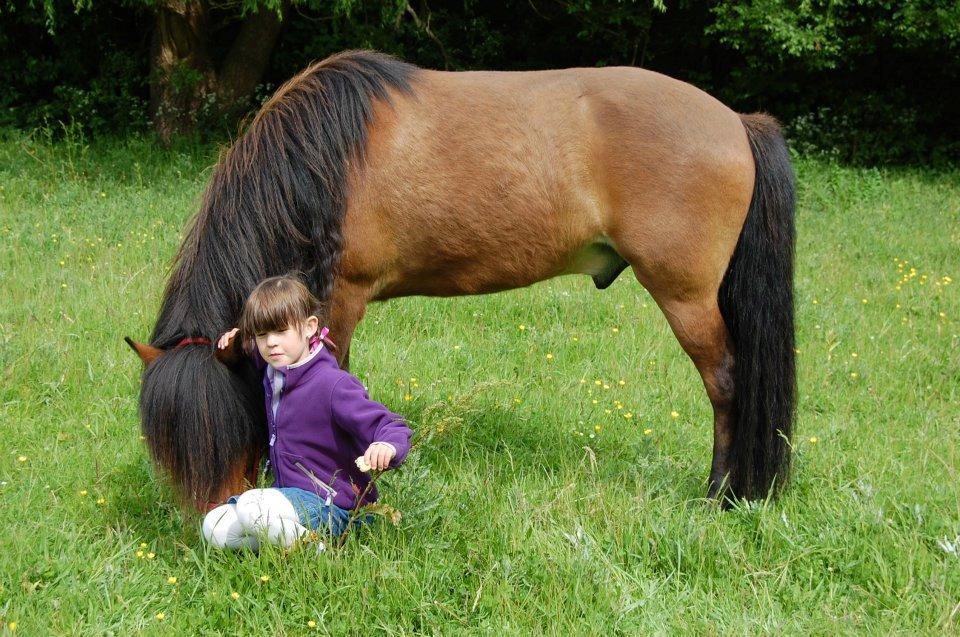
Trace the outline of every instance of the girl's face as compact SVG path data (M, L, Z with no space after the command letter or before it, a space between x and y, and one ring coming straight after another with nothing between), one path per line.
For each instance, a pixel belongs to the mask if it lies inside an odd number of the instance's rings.
M273 331L257 334L255 338L259 353L268 364L275 368L279 368L302 362L310 355L309 340L317 332L318 324L317 316L310 316L302 326L288 326L284 331Z

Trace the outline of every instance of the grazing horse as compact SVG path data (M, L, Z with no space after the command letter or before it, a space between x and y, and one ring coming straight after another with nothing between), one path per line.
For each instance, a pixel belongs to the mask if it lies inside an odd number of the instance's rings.
M341 364L347 366L351 337L369 302L409 295L444 296L487 293L521 287L562 274L585 273L603 290L628 266L654 299L701 376L714 413L714 441L708 495L756 499L777 491L787 475L795 393L793 302L794 180L787 149L776 121L764 114L740 115L689 84L639 68L584 68L530 72L444 72L422 69L376 52L351 50L317 62L286 83L265 104L215 166L197 214L177 254L150 344L127 341L144 360L140 413L151 455L183 495L199 507L237 491L254 474L266 441L262 392L256 371L236 350L216 351L211 342L236 323L245 297L262 278L297 269L322 301Z

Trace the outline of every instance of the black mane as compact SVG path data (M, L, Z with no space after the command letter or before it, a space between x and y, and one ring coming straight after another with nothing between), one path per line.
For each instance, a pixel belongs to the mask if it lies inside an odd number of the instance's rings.
M347 203L347 170L361 165L374 99L388 100L390 88L408 93L417 67L373 51L347 51L314 64L284 84L262 108L242 136L220 158L204 194L200 208L175 259L151 342L155 347L168 348L187 335L213 338L236 322L245 297L261 279L292 270L302 270L313 293L322 301L329 298L341 248L341 223Z
M374 100L389 100L391 88L409 94L416 67L375 52L359 51L340 53L314 65L289 81L267 102L233 146L222 153L203 196L201 206L175 259L150 344L167 351L145 369L139 406L143 430L153 459L171 478L181 495L200 503L216 498L241 462L249 466L265 448L265 412L259 376L249 361L229 368L214 357L210 344L173 348L183 337L205 337L211 340L237 323L244 299L263 278L297 269L304 273L313 294L324 302L331 293L342 244L341 225L347 202L348 173L362 165Z

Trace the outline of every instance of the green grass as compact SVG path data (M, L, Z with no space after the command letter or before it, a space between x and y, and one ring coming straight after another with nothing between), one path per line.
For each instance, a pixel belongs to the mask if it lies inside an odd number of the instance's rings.
M554 634L960 633L960 555L949 550L960 531L960 173L851 169L803 158L797 161L799 184L797 289L799 396L792 482L780 500L724 513L702 500L710 457L711 413L699 379L648 294L626 273L603 293L586 277L567 277L509 293L454 299L405 299L372 306L358 331L351 362L376 398L408 416L415 428L446 426L411 455L403 470L384 476L383 500L404 512L400 525L379 523L323 555L267 549L258 555L211 552L198 538L199 517L179 510L150 465L137 427L139 361L121 340L124 335L147 340L182 226L195 209L215 156L214 148L190 147L162 152L141 141L55 144L9 132L0 138L0 436L0 629L25 634L298 634L317 633Z

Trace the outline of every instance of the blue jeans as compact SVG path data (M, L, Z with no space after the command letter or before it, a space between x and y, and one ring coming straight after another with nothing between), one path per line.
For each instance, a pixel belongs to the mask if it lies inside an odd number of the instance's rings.
M297 513L300 523L305 527L319 531L326 531L333 536L337 536L343 533L346 529L352 514L350 510L343 509L332 503L326 504L325 500L315 493L302 489L293 487L275 488L292 504ZM358 526L362 523L369 523L372 519L372 515L359 516L354 522L354 526ZM228 499L229 503L236 504L238 496L233 496Z

